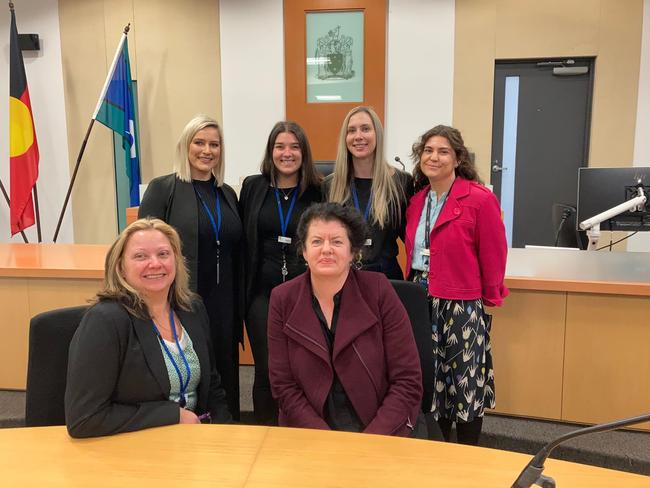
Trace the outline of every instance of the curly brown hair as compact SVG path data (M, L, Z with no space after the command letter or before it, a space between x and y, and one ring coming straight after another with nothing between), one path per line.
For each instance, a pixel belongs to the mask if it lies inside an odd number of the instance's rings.
M468 180L483 183L480 178L474 164L471 160L468 149L465 145L460 131L452 127L443 125L437 125L427 131L419 137L412 147L411 158L415 164L413 172L415 191L417 191L429 184L428 178L422 172L420 167L421 157L427 142L431 137L438 136L444 137L448 141L455 153L458 165L455 169L455 175Z

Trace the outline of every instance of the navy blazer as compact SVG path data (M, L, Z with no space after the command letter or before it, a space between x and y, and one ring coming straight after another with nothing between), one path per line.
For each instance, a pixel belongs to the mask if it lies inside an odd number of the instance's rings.
M270 301L268 327L269 373L273 397L278 401L280 425L285 426L330 429L324 418L324 407L332 385L335 371L364 427L364 432L391 435L411 435L421 408L422 386L420 361L408 315L387 278L381 273L351 270L342 290L337 326L331 355L319 321L313 309L310 276L307 272L273 289Z
M93 305L84 316L70 344L65 403L66 426L71 437L89 437L107 435L178 423L180 415L179 405L169 400L170 386L168 373L159 341L152 322L134 317L119 302L106 300ZM184 328L191 338L201 366L201 376L198 390L197 415L210 412L213 422L228 423L231 419L209 344L210 338L207 314L200 300L193 303L193 311L176 310Z

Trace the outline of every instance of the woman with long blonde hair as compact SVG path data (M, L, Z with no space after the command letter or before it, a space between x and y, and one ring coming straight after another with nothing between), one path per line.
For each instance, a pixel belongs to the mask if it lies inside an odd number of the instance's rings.
M89 437L109 435L165 425L209 422L228 423L231 418L210 347L210 333L208 317L201 299L190 290L188 273L181 250L181 241L175 229L160 219L139 219L127 227L110 248L106 256L103 288L97 294L94 305L86 312L70 344L65 399L65 414L68 431L72 437Z
M403 238L405 210L412 192L412 178L408 173L401 171L387 163L384 153L384 137L382 124L374 110L365 106L359 106L352 109L345 117L339 135L337 157L333 173L324 182L323 192L328 201L354 206L363 215L369 226L369 232L363 247L356 260L356 264L364 269L382 272L392 279L403 279L403 274L397 261L397 237Z

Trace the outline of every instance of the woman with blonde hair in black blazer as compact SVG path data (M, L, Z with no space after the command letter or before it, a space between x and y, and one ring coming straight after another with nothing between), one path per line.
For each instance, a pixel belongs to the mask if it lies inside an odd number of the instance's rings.
M139 209L139 216L160 218L174 227L180 235L190 274L190 288L202 297L210 320L212 341L218 370L221 376L227 395L229 407L234 418L239 420L239 344L242 340L243 330L242 320L243 298L241 291L243 284L240 252L242 237L242 228L236 195L232 188L224 183L225 165L223 159L224 147L222 130L217 121L205 115L197 115L185 125L177 144L174 165L174 173L156 178L150 182Z
M339 135L337 155L333 174L326 178L323 185L323 193L328 201L353 206L363 215L369 226L369 232L357 262L363 269L382 272L390 279L403 279L403 273L399 266L397 259L398 252L397 239L404 237L405 212L409 199L412 194L412 176L391 166L385 160L383 127L375 111L371 107L359 106L352 109L345 117Z
M71 437L90 437L107 435L178 423L197 423L201 421L229 422L231 418L212 355L208 318L201 300L190 291L178 234L171 226L158 219L140 219L127 227L110 248L106 257L103 289L97 294L96 302L85 314L70 344L65 400L66 424Z

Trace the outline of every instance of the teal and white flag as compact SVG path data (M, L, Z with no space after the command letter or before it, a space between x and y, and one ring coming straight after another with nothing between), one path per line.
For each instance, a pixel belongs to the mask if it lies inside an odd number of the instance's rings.
M140 167L138 151L136 113L128 50L127 36L125 32L122 37L110 70L100 96L93 118L111 129L122 138L122 146L125 152L126 172L129 182L130 206L139 206Z

